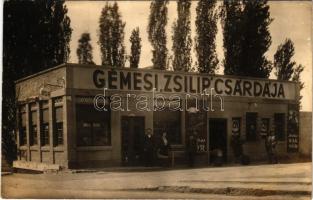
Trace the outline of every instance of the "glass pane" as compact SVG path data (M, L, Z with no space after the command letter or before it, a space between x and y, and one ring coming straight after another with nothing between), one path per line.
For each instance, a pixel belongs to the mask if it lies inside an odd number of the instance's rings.
M26 127L22 127L20 130L20 145L25 145L27 141L26 134Z
M48 123L49 121L49 110L47 109L43 109L42 112L42 117L43 123Z
M42 140L41 140L42 142L43 147L45 145L49 145L49 124L43 124Z
M158 111L154 112L154 130L155 136L161 138L163 132L167 133L168 140L173 144L181 144L181 115L180 111L171 111L167 109L163 111Z
M63 143L63 123L57 123L57 128L56 126L57 132L57 145L62 145Z
M26 113L22 113L21 116L21 123L23 127L26 127Z
M96 110L92 104L76 104L76 110L77 116L76 114L77 124L77 144L80 146L95 146L110 145L110 111L100 111Z
M31 124L35 125L36 123L37 125L37 112L36 111L32 111L31 114Z
M37 144L37 126L32 126L32 143L33 145Z
M56 122L62 122L63 120L63 107L56 107L55 110L55 118Z

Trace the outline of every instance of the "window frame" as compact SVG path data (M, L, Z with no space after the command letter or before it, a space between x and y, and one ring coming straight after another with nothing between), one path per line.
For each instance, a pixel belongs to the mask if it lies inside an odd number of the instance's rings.
M64 119L63 114L64 116L64 110L63 101L62 97L57 97L53 99L53 145L54 147L59 146L63 146L64 144ZM62 109L61 112L61 120L57 119L57 109ZM58 128L61 127L61 129Z
M41 108L40 110L41 114L40 123L41 128L40 133L40 138L41 146L49 146L51 141L50 140L50 133L49 112L49 108L48 101L43 101L39 104L41 104ZM47 121L44 121L44 111L46 111L48 116L48 117ZM47 130L46 128L47 126Z
M38 125L37 121L38 111L37 107L35 107L30 109L29 118L30 120L29 125L30 123L29 130L29 138L30 146L34 146L38 145ZM35 115L34 120L33 118L33 114Z
M109 104L106 104L107 110L107 111L99 111L95 109L93 104L87 100L92 98L93 101L93 97L80 96L75 98L81 98L85 101L76 101L75 107L76 111L76 122L77 134L76 143L78 147L111 147L112 145L112 132L111 128L112 128L111 124L112 120L111 117L111 111L109 108ZM107 114L100 119L105 119L104 121L98 120L93 120L89 118L85 119L80 118L79 115L80 106L92 107L92 110L94 110L94 112L100 112L104 114L103 112ZM103 144L96 144L95 138L97 138L95 129L97 128L93 124L98 123L102 124L103 135L102 136L106 142ZM87 133L83 133L82 131L84 127L83 126L84 122L85 123L90 125L87 130ZM88 140L87 144L83 144L83 141L81 137L85 135L87 135ZM106 99L110 100L110 97L106 97ZM106 128L106 124L107 122L107 126Z
M167 105L163 110L159 111L153 111L153 129L154 135L155 135L161 138L162 136L162 132L166 131L165 132L167 133L167 138L169 141L171 145L183 145L182 125L182 111L176 110L178 111L172 111ZM177 135L175 133L175 136L171 136L171 131L169 130L167 130L170 126L171 127L173 126L169 125L169 121L166 125L161 125L159 128L156 119L157 112L171 112L175 113L175 116L178 112L178 125L175 125L175 128L179 129L178 130L179 139L176 138ZM174 138L176 140L170 139L174 137ZM162 120L160 121L164 121L166 120ZM159 121L158 121L159 123L161 122ZM160 119L159 117L158 119Z
M19 145L22 146L26 146L27 144L27 119L26 105L24 104L19 106L18 114L19 120L18 126L19 134L18 133L19 141ZM25 122L23 126L23 123L23 116L24 114Z

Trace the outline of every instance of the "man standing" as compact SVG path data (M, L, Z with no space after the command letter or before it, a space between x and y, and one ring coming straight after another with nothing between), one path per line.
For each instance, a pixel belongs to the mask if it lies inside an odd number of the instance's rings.
M240 138L240 119L238 118L233 118L232 131L231 139L230 144L232 148L235 159L235 162L238 163L242 162L243 150L243 142Z
M273 129L267 136L265 141L265 145L268 157L268 160L270 164L275 164L279 161L277 161L276 149L275 148L277 143Z
M153 166L154 150L154 143L152 135L152 130L151 128L147 128L146 131L144 141L144 156L145 166L149 166L149 167Z
M197 150L197 133L195 130L193 133L189 135L187 146L187 150L188 160L189 166L192 167L194 166L194 160Z
M241 140L239 135L237 135L233 134L231 137L231 144L233 151L235 159L236 164L237 163L241 162L241 158L243 154L243 146L242 148L243 142Z
M163 132L159 144L158 142L157 153L157 157L160 165L168 167L170 163L169 157L169 153L170 145L167 136L167 132Z

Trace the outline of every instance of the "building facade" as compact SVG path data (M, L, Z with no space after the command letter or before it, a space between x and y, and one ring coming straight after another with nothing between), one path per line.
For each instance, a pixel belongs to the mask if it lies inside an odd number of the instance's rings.
M175 158L175 162L184 162L188 135L197 132L197 148L196 163L205 165L210 163L211 153L217 149L223 151L224 162L233 162L233 152L230 144L231 134L240 134L240 138L244 141L243 149L245 154L253 161L266 159L266 152L264 144L264 137L272 130L276 135L278 141L277 152L279 156L293 155L299 151L299 111L297 103L299 96L299 86L294 82L284 82L273 80L202 74L127 68L119 69L93 65L64 64L16 81L16 94L18 105L17 119L18 123L17 134L18 160L36 163L56 164L66 168L115 166L124 165L140 165L142 158L143 138L146 130L150 127L155 138L159 138L163 132L167 132L168 138L171 145L171 155Z

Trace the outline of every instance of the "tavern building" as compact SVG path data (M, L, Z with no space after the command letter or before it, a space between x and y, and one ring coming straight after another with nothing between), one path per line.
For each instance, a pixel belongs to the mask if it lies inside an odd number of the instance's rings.
M243 147L244 153L250 157L251 162L266 160L266 152L264 144L264 138L270 131L274 131L278 142L276 149L279 157L294 155L299 150L299 109L297 104L299 97L299 86L294 82L231 76L152 70L148 69L112 68L93 65L63 64L16 81L16 94L18 105L17 116L17 142L18 162L38 165L43 164L49 165L53 164L65 168L99 167L127 165L140 165L142 160L141 154L143 137L146 129L151 128L155 139L160 137L163 131L167 133L171 148L170 153L173 165L186 163L186 146L188 135L197 131L197 148L196 163L200 165L210 165L211 153L216 149L222 150L224 162L230 163L234 161L230 140L232 134L239 134L244 143Z

